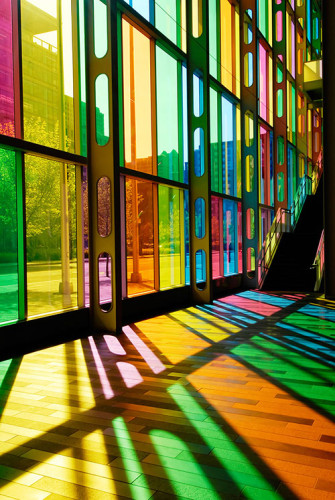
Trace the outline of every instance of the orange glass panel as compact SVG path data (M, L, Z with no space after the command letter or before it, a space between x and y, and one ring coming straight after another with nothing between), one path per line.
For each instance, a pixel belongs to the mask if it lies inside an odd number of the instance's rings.
M137 180L130 178L126 178L126 237L127 259L127 296L142 294L154 290L154 246L153 193L153 184L150 182Z
M221 81L223 85L239 97L240 90L239 88L240 84L239 53L239 16L235 10L234 6L227 0L221 0Z
M151 78L150 47L150 39L135 28L123 19L122 24L123 62L124 131L124 145L125 167L148 173L153 173L152 130Z

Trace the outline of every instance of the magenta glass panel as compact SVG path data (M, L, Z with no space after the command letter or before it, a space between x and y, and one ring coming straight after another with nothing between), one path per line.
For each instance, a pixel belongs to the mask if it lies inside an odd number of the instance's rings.
M283 37L283 18L282 11L278 11L276 14L276 40L277 42L281 42Z
M211 197L211 212L212 234L212 279L217 278L223 276L223 270L222 266L223 262L223 250L222 246L223 241L222 228L222 202L220 203L221 200L217 197Z
M265 48L259 43L259 108L259 112L261 117L265 120L267 120L267 109L268 105L267 98L267 52Z
M238 272L242 274L243 267L243 263L242 265L243 260L242 249L242 205L239 201L238 206L237 216L238 220Z
M14 123L14 98L13 75L12 39L11 0L1 0L0 3L0 133L11 136L15 136Z
M296 65L295 46L295 26L294 21L291 21L291 25L292 35L291 39L292 43L292 51L291 49L292 55L292 74L293 78L295 78L296 70Z

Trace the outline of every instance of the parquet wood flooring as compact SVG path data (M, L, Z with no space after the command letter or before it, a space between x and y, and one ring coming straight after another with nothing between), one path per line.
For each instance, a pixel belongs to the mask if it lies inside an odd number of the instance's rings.
M0 499L36 500L95 499L188 499L193 500L246 498L260 500L299 499L335 499L335 373L335 303L314 295L269 293L250 291L224 297L212 304L176 311L127 326L119 337L100 335L71 342L0 363Z

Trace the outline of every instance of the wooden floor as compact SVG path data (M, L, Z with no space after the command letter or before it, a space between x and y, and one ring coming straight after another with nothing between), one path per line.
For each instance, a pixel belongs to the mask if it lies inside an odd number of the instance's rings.
M72 342L0 363L2 413L0 424L0 499L38 500L131 498L138 499L226 499L245 498L264 500L273 499L335 499L335 428L334 424L335 304L314 296L269 294L248 291L222 298L207 306L184 309L127 326L118 338L107 335Z

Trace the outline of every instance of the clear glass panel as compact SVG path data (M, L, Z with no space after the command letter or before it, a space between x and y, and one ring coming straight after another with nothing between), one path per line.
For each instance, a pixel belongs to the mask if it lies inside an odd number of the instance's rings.
M25 160L26 216L26 237L28 316L43 315L72 308L77 306L77 271L76 196L75 167L70 165L26 155Z
M110 310L112 306L112 259L109 253L105 252L99 254L98 261L99 287L99 304L102 311L106 312Z
M0 323L13 321L18 319L18 235L17 204L16 158L13 151L0 149L0 205L1 209L0 220Z
M1 61L0 94L0 134L3 134L11 136L15 136L14 119L14 104L13 69L12 38L12 19L11 12L12 0L1 0L0 13L0 24L1 28L0 45Z
M204 159L204 131L201 127L194 130L194 172L197 177L201 177L204 173L205 164Z
M28 0L21 0L22 58L23 99L24 121L24 138L32 142L71 152L75 152L74 137L74 98L77 99L73 91L73 58L71 0L39 2L32 2Z
M126 239L127 261L127 290L128 296L149 292L154 289L154 227L153 204L153 186L151 182L137 180L130 178L126 178Z
M156 46L156 89L157 117L157 166L158 175L165 178L178 181L183 182L183 173L179 159L179 148L178 141L179 131L178 108L178 91L180 87L178 80L177 61L160 48Z
M101 58L105 56L107 52L108 48L107 22L107 5L103 1L99 0L94 0L94 53L97 58Z
M159 251L160 273L160 288L162 289L180 285L182 284L182 269L184 257L184 229L182 208L183 206L183 194L181 190L161 185L159 185L158 190L159 220Z
M103 146L107 144L109 140L109 91L108 78L106 74L101 74L96 78L95 85L95 104L96 116L95 114L96 140L98 145Z
M150 39L136 29L123 19L122 24L123 62L123 108L124 130L124 145L125 167L151 174L153 173L152 148L152 117L151 94L151 73L150 50Z
M111 186L110 181L107 177L103 177L98 180L97 186L97 190L98 212L98 232L101 237L107 237L111 232Z
M195 236L200 239L202 239L205 235L205 223L206 219L205 212L205 200L202 198L197 198L195 201Z

